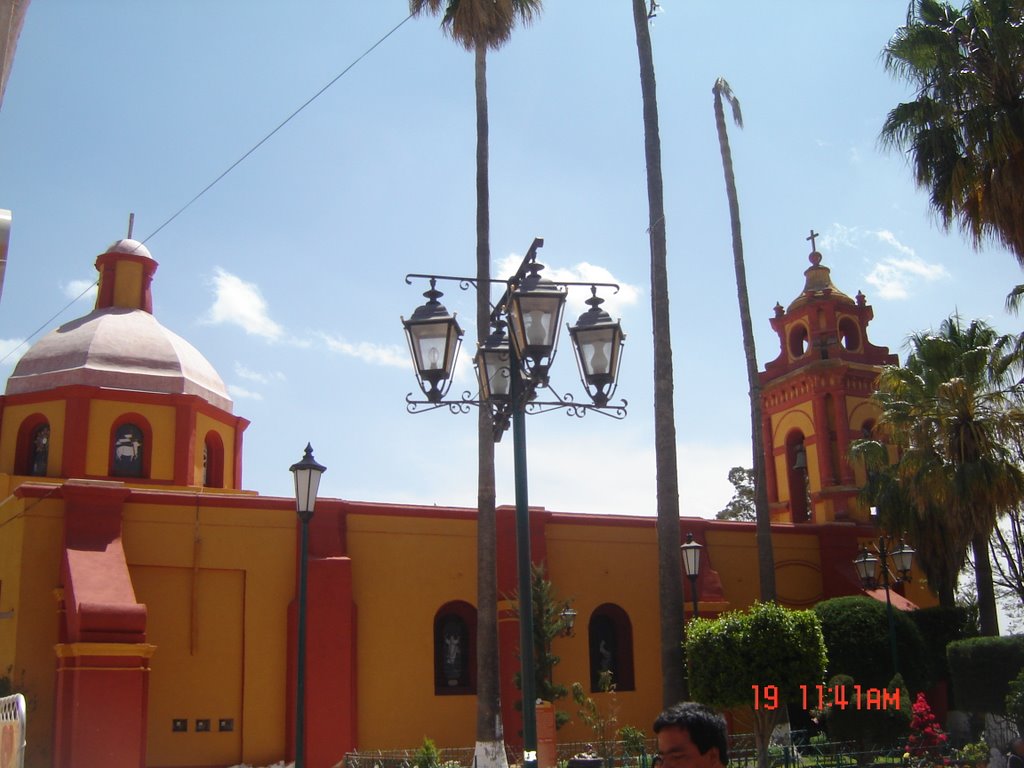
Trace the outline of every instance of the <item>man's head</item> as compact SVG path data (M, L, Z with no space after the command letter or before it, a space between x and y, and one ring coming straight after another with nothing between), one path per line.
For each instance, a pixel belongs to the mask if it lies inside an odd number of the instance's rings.
M1007 748L1007 752L1014 754L1020 757L1024 757L1024 738L1018 736L1010 741Z
M653 727L658 743L658 757L661 768L720 768L728 763L725 719L721 715L705 706L694 702L685 702L674 705L660 714L656 720Z

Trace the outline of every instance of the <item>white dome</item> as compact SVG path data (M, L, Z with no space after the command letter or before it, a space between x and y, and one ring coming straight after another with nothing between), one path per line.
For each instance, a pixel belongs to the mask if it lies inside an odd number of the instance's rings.
M195 395L224 411L231 412L232 403L223 382L211 364L189 343L163 326L149 313L140 309L106 307L67 323L42 338L21 359L7 382L6 394L10 395L46 391L69 385L86 385L122 390Z

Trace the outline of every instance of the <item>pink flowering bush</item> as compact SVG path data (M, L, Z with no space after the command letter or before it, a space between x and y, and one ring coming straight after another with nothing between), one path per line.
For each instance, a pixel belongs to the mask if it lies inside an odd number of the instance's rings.
M941 755L946 751L948 739L933 713L923 693L919 693L912 707L912 717L910 725L910 733L904 750L912 757L927 758L944 765L948 764L949 760Z

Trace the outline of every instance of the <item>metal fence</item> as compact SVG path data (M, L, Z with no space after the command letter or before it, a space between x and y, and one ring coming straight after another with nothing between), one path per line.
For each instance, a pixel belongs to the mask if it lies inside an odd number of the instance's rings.
M0 698L0 768L23 768L24 761L26 722L26 707L24 698L20 693Z

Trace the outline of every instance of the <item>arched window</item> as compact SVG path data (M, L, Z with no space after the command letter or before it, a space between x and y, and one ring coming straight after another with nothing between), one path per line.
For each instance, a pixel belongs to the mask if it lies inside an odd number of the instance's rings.
M804 522L809 520L811 508L810 496L808 448L803 433L798 430L794 430L786 436L786 461L790 495L790 509L793 523Z
M150 465L149 442L148 438L150 431L148 423L140 416L132 415L116 422L112 431L109 475L116 477L142 478L148 476L148 469Z
M23 421L19 428L16 449L15 467L13 471L17 474L42 477L47 475L50 437L50 427L48 422L42 414L34 414Z
M435 615L433 631L434 639L434 669L435 695L476 694L476 609L464 601L453 601L442 606Z
M628 615L620 606L610 603L605 603L597 607L591 615L588 626L588 634L590 657L590 674L591 692L601 691L601 673L607 671L611 673L617 691L630 691L635 689L633 663L632 628Z
M224 488L224 453L223 442L220 435L215 431L210 431L204 439L203 450L202 485L206 487Z

